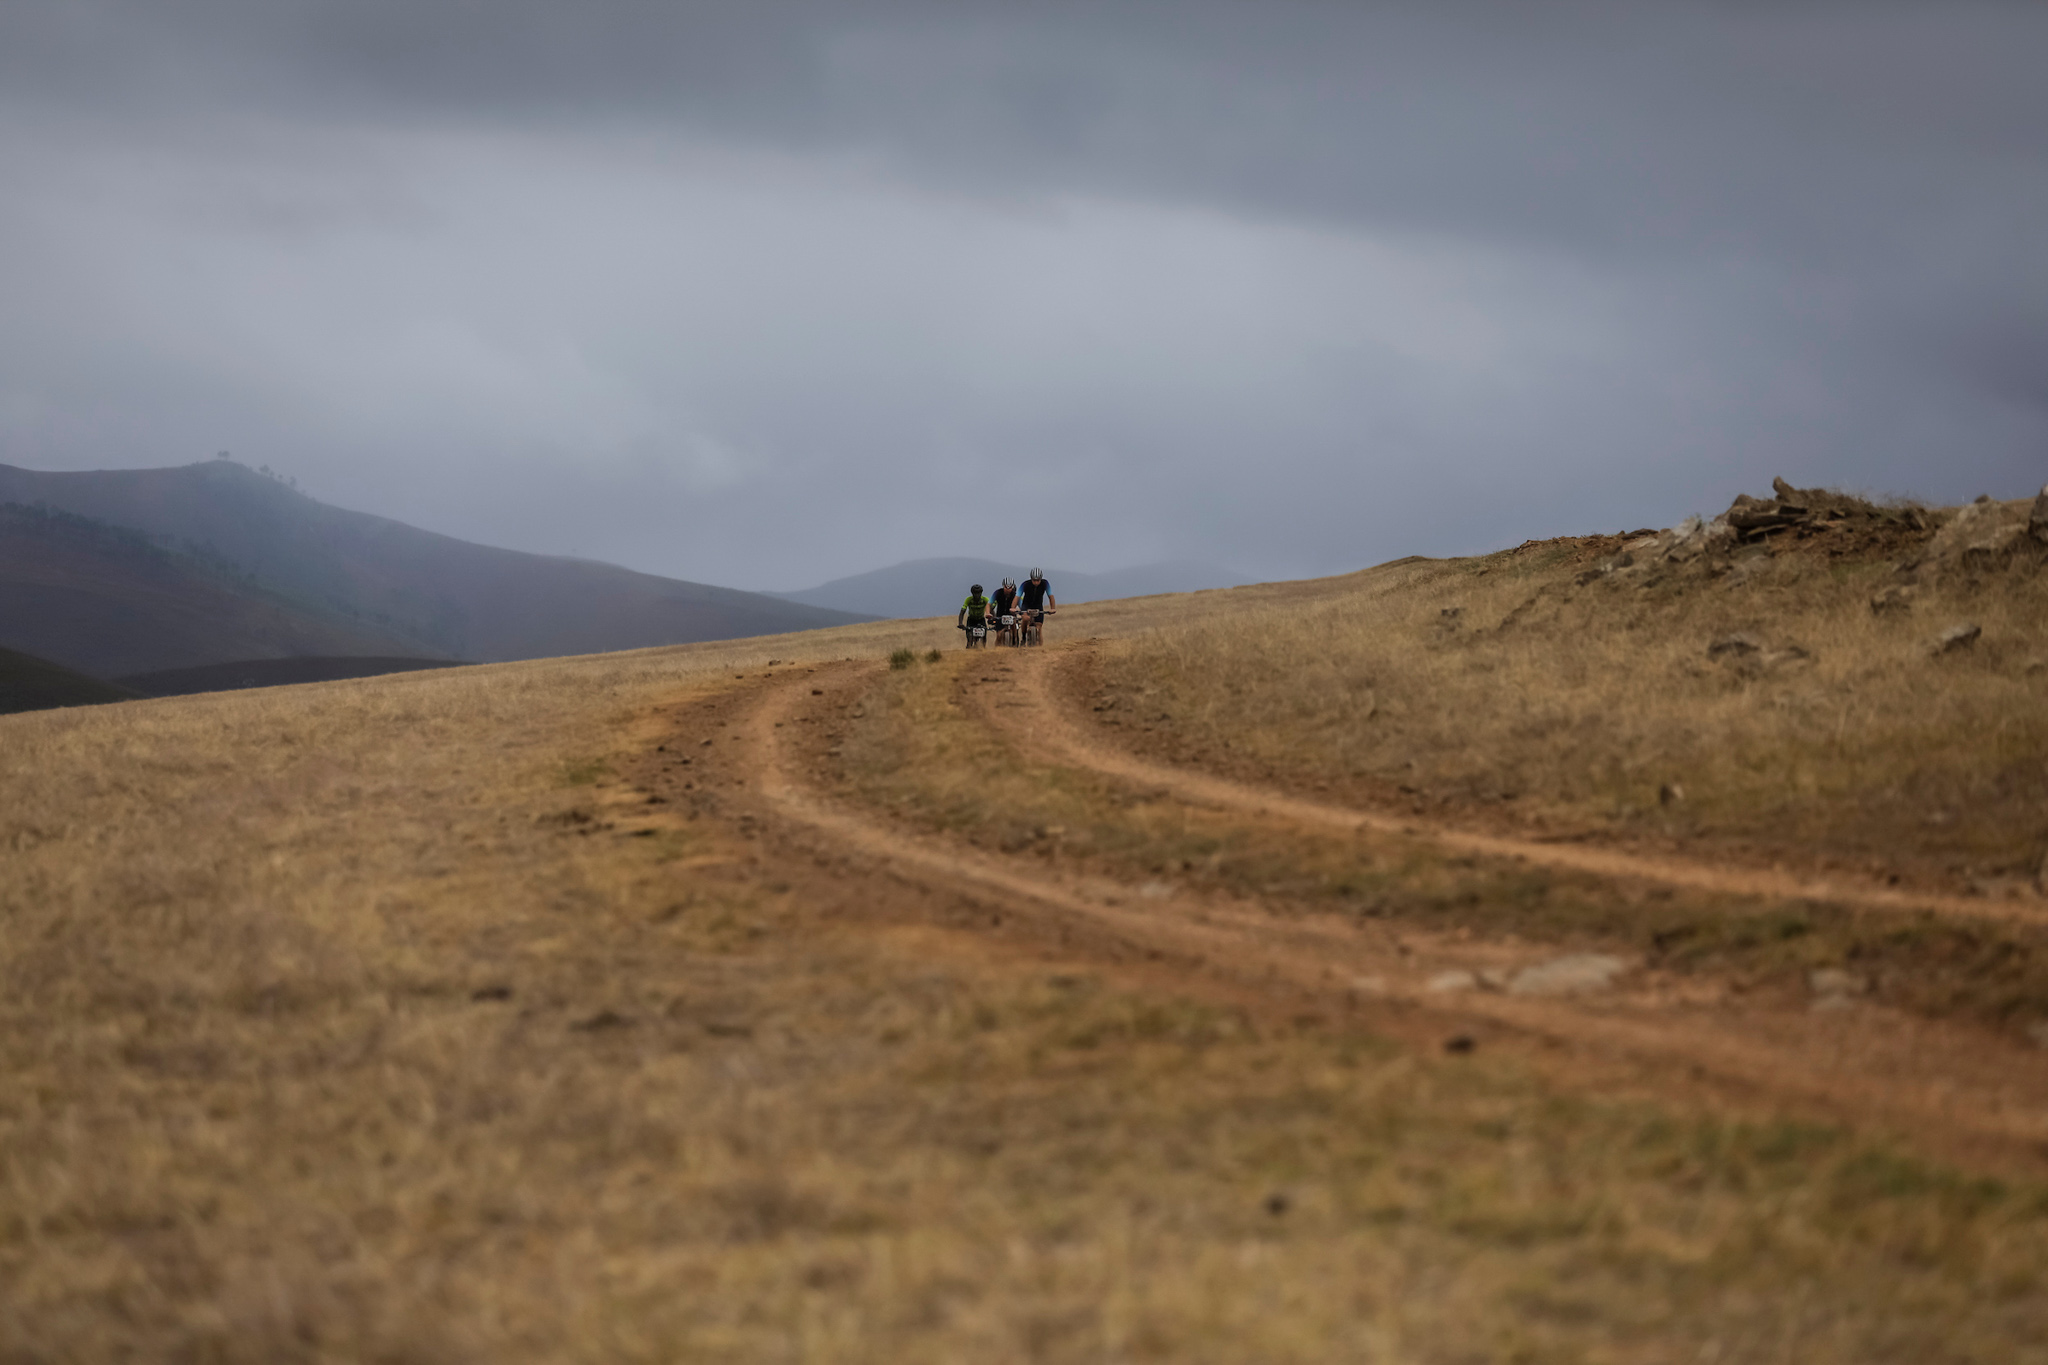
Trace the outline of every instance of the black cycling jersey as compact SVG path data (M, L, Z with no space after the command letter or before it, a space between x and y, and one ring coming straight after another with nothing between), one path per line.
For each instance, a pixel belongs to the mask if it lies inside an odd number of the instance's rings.
M1035 611L1043 608L1045 598L1050 590L1049 580L1027 580L1021 584L1019 589L1024 609Z
M1016 590L1011 588L999 588L991 594L996 616L1014 613L1017 594Z

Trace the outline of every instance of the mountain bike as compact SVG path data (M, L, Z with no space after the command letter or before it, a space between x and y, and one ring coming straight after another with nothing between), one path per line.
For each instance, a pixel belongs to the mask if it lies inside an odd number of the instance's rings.
M1042 645L1042 630L1044 618L1047 614L1044 609L1028 610L1023 613L1022 632L1022 644L1029 646Z
M1021 633L1018 623L1019 617L1014 613L1007 613L1000 616L997 644L1015 647L1021 644Z
M964 624L961 628L966 634L966 648L987 647L988 628L985 622Z

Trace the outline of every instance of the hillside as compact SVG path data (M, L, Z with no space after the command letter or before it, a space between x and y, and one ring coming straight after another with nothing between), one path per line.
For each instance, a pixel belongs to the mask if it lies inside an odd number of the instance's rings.
M842 623L858 617L759 594L640 574L614 566L482 546L428 532L385 518L329 507L231 461L219 460L177 468L45 473L0 465L0 503L40 504L143 533L162 547L210 557L267 591L378 632L381 643L370 648L306 649L304 653L436 656L486 661L558 656L755 635ZM215 655L193 663L226 662L237 656Z
M62 707L97 705L136 698L142 693L90 677L44 659L0 647L0 715Z
M1022 582L1031 566L957 557L920 559L832 581L807 590L775 595L810 605L889 618L905 619L952 614L973 582L992 590L1006 575ZM1103 574L1086 574L1039 565L1061 605L1240 586L1248 580L1213 565L1184 562L1143 565Z
M0 642L99 678L243 660L303 656L419 654L416 642L377 626L318 609L263 587L217 561L164 549L137 533L70 514L0 503Z
M1462 560L1406 559L1342 577L1063 610L1042 650L966 650L947 621L874 622L781 637L459 669L0 720L0 1095L0 1347L7 1358L254 1361L1238 1361L2039 1362L2048 1336L2048 746L2048 500L1889 508L1787 485L1715 519L1642 536L1553 538Z
M400 657L336 657L304 656L272 659L251 659L213 665L118 676L113 681L119 686L148 697L186 696L203 693L375 677L449 667L451 661Z

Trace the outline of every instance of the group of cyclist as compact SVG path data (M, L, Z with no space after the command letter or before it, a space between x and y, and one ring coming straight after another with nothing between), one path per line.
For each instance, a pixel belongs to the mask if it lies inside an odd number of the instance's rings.
M992 635L1001 643L1014 646L1038 642L1045 615L1056 611L1056 600L1040 569L1035 566L1022 586L1007 576L992 594L984 597L982 584L973 584L958 613L958 626L965 634L968 648Z

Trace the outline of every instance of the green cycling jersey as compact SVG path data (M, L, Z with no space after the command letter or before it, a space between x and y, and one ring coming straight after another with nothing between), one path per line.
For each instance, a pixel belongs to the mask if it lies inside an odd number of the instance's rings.
M986 597L969 595L963 602L961 611L965 612L968 624L984 624L990 603Z

